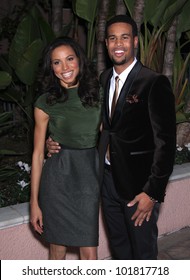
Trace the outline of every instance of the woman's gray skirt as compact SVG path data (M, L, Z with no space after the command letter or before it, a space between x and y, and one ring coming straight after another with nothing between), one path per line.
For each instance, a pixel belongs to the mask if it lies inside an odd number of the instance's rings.
M90 247L98 245L98 229L99 207L99 178L98 173L99 169L98 164L99 163L97 150L96 148L84 149L67 149L63 148L58 154L53 154L52 157L47 159L43 168L40 187L39 199L43 217L44 231L42 235L47 242L67 246L86 246Z

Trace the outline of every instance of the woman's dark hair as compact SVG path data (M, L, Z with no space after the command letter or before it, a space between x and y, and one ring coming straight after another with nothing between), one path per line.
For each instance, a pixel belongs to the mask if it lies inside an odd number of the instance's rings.
M79 60L79 73L77 78L77 82L79 82L78 93L79 96L84 107L85 106L95 106L99 104L99 84L96 72L92 64L87 58L83 50L79 44L73 39L69 37L60 37L55 39L44 49L42 57L42 65L40 73L40 77L41 90L40 88L41 93L48 93L47 104L54 104L57 102L63 102L67 100L68 96L67 89L61 86L59 79L55 76L51 66L52 62L51 61L51 57L52 51L56 48L60 46L70 46L74 51Z

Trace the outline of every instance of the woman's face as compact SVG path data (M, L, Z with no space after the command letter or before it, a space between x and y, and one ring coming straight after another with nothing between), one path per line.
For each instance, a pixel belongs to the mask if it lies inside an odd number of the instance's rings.
M79 73L79 60L74 51L70 46L66 46L64 45L58 47L53 50L51 56L51 60L52 68L56 77L60 80L61 85L67 88L70 87L77 86L77 77Z

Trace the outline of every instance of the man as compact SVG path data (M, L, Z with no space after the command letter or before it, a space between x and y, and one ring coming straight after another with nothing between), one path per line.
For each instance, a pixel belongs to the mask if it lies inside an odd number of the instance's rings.
M108 236L113 259L133 259L150 260L157 259L158 254L157 243L158 232L157 223L160 203L164 201L166 187L173 168L175 153L176 141L175 103L170 83L166 77L151 70L142 65L135 57L135 50L138 45L137 27L135 22L129 17L125 15L117 15L108 21L106 27L106 45L113 67L102 73L100 81L104 89L103 122L99 146L100 164L100 180L102 187L102 205L108 232ZM112 108L112 101L115 97L114 90L116 85L118 95L115 108Z

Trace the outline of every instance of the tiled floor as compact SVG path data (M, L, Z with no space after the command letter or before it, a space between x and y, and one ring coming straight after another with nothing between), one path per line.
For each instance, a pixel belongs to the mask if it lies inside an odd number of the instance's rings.
M188 227L178 231L159 238L158 243L159 252L158 259L161 260L190 260L190 227Z

